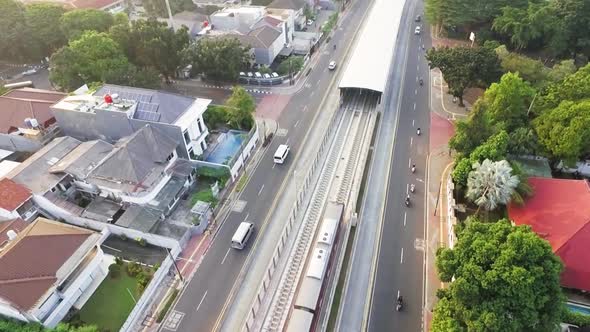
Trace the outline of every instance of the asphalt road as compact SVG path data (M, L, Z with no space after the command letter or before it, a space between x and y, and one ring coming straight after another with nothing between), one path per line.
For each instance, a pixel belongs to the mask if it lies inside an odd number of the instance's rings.
M421 247L424 234L426 178L426 162L429 140L428 136L430 124L428 78L429 72L422 45L427 49L431 46L428 27L424 22L417 23L413 21L417 14L422 15L422 2L408 8L409 14L403 16L400 28L400 36L408 36L406 65L401 87L401 99L397 129L394 144L393 156L389 171L389 177L377 264L368 325L369 331L422 331L423 265L423 253ZM405 206L404 202L410 183L417 185L415 193L409 193L411 200L410 208ZM398 293L404 297L404 309L396 313L395 304ZM414 35L414 27L419 24L422 28L422 35ZM418 77L424 78L425 86L419 86ZM410 168L411 163L416 165L416 172L412 174ZM416 132L417 127L421 127L421 135L417 137ZM406 52L403 48L398 51Z
M319 50L320 59L311 72L305 88L293 95L279 118L279 127L288 129L287 136L276 136L265 151L261 161L252 173L248 175L249 181L243 190L239 199L247 203L241 212L231 212L217 233L213 243L194 276L185 287L173 310L183 315L176 331L212 331L235 281L247 257L249 250L262 235L255 231L262 228L261 223L265 220L274 199L280 195L278 191L287 176L288 164L274 167L272 156L278 145L288 142L291 147L291 154L288 163L293 162L302 141L307 132L312 126L312 120L318 109L332 79L332 73L326 69L330 60L336 59L340 63L345 50L344 45L352 39L358 24L350 24L359 21L369 3L365 1L355 1L349 15L345 17L341 28L336 31L328 48ZM242 221L255 223L255 230L246 248L241 251L230 249L230 241L235 230ZM334 42L342 46L333 51L331 47ZM167 331L165 326L162 331Z

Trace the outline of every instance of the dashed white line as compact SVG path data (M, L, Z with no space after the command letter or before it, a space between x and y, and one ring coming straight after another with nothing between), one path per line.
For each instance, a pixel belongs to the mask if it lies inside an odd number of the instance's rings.
M199 305L198 305L196 310L197 312L204 301L205 298L208 292L208 289L204 294L200 302L199 301Z
M221 265L223 265L229 253L231 248L228 248L228 249L221 262Z
M260 196L264 188L264 184L263 184L258 192L258 196Z
M406 226L407 214L408 213L404 213L404 224L403 222L404 226Z
M411 165L411 158L409 158L408 166L410 169Z
M412 125L414 128L415 124L415 120L412 120Z
M249 212L245 217L245 219L243 220L247 221L249 216Z
M411 137L410 144L411 147L413 143L413 137Z
M406 184L406 194L410 193L409 192L409 184Z
M300 121L299 119L294 125L294 127L295 129L298 125Z
M417 96L417 89L415 89L415 93Z
M304 106L302 110L302 112L306 112L307 110L307 106Z
M413 104L413 109L416 110L416 103Z
M273 166L270 168L274 169L276 165L276 163L273 163Z
M288 137L284 144L287 145L288 145L290 137L289 139Z
M405 249L401 248L400 263L400 264L404 264L403 263L404 250Z
M419 71L419 65L417 65L417 71Z

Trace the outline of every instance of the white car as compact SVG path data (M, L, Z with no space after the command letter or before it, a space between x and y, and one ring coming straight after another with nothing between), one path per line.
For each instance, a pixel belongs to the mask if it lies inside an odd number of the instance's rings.
M267 79L271 78L270 74L266 73L265 74L264 72L263 77Z
M238 74L242 77L246 76L247 75L243 72L241 72Z
M329 64L328 69L330 70L334 70L336 67L336 63L335 61L331 61Z
M262 74L259 72L255 72L254 74L256 78L262 78Z
M419 35L421 32L421 28L420 26L416 26L415 31L414 30L415 35Z
M248 71L247 76L251 78L252 76L253 78L253 73L251 72L249 72Z
M279 74L275 72L274 72L270 75L274 78L280 77L279 76Z

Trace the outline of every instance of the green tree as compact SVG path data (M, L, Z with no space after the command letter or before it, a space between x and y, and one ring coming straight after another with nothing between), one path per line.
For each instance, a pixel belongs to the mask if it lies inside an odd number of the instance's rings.
M567 55L580 53L585 55L587 59L590 55L590 2L586 0L553 0L548 3L552 12L554 34L548 44L554 54L559 55L567 54Z
M467 120L460 120L455 123L455 133L449 142L449 146L456 151L464 155L468 155L487 139L494 134L494 129L491 123L489 116L480 102L476 102Z
M590 99L578 102L570 101L564 101L555 108L540 115L534 122L535 128L540 142L547 151L557 160L561 159L565 161L569 164L573 163L590 152Z
M547 28L550 24L553 18L550 10L547 4L543 4L529 3L528 8L503 7L502 11L502 15L494 19L493 26L494 30L510 38L512 45L518 49L523 49L528 47L532 42L539 41L547 32Z
M508 204L515 191L519 181L518 177L512 174L512 169L510 165L506 160L502 160L494 162L486 158L482 163L476 162L472 165L473 170L469 173L467 185L466 197L473 202L480 208L484 208L487 211L495 210L498 206Z
M38 59L49 56L55 51L65 45L67 41L60 29L60 20L66 11L63 6L47 3L34 3L26 6L25 15L26 23L30 42L29 51L32 57ZM35 51L32 50L34 47Z
M542 62L514 52L509 52L505 46L501 46L495 50L501 61L501 68L506 72L518 73L523 79L529 82L534 86L538 87L542 87L547 84L547 79L549 74L549 70Z
M429 62L430 68L439 68L441 71L445 80L448 84L450 93L459 99L459 104L463 107L463 96L464 90L470 87L482 86L483 87L497 80L501 76L500 67L500 62L497 55L494 51L487 48L450 47L444 47L437 49L433 48L428 51L426 57Z
M26 50L25 43L27 36L27 31L24 6L19 1L11 0L0 0L0 25L1 29L0 36L0 59L12 61L23 61L26 57Z
M246 65L250 59L249 51L250 47L243 46L236 38L229 38L222 37L218 38L204 38L188 46L183 53L185 62L193 65L193 74L202 74L209 79L217 81L235 81L239 78L239 73Z
M509 137L506 131L502 130L490 137L483 143L479 146L470 154L470 158L472 163L481 162L486 159L489 159L493 161L498 161L506 159L508 151Z
M164 23L160 22L153 18L146 20L138 20L133 22L130 27L124 23L111 27L111 35L121 46L126 53L129 60L139 67L144 68L154 68L168 81L175 76L177 69L182 65L182 56L181 52L189 43L188 31L185 26L175 32Z
M574 74L566 76L563 80L550 85L538 97L535 101L533 109L535 114L540 114L548 110L555 109L563 100L578 101L588 98L590 95L590 63L576 71Z
M99 33L92 31L87 31L79 38L70 42L68 46L64 47L53 54L50 61L52 70L50 74L50 80L63 89L69 91L77 88L85 83L100 82L106 82L108 77L113 78L113 72L119 76L127 72L129 65L127 59L116 42L111 39L106 33Z
M254 99L245 89L239 86L234 86L232 89L232 94L225 103L225 105L228 109L228 120L231 126L238 129L250 130L254 125L254 120L253 115L256 107Z
M453 249L445 248L438 251L436 257L436 264L441 281L449 283L448 287L438 291L439 302L435 306L432 327L432 332L465 331L501 331L505 332L538 331L554 332L559 321L564 298L560 286L561 262L553 253L550 244L532 232L529 226L513 226L505 219L495 223L481 223L475 217L467 220L464 228L457 233L457 241Z
M156 17L167 18L169 17L165 1L163 0L143 0L142 4L147 13L151 17ZM169 0L170 8L173 15L183 11L195 11L196 5L190 0Z
M531 102L535 94L535 90L526 82L521 79L518 74L508 73L502 76L500 82L492 84L485 92L483 97L480 102L490 116L492 123L497 127L511 132L517 128L527 126L528 124L528 110Z
M107 32L114 23L113 15L105 11L94 9L78 9L67 12L63 15L60 21L60 27L67 39L71 41L78 38L86 31Z
M531 128L520 127L513 131L509 135L508 144L507 149L508 153L515 155L536 155L539 150L538 138L534 130Z
M304 58L301 56L290 56L284 60L280 63L277 69L277 72L282 75L288 75L289 73L294 74L298 72L303 68L304 62Z
M568 76L574 74L577 70L574 60L570 59L571 60L564 60L554 65L550 71L548 75L549 81L556 83L564 80Z

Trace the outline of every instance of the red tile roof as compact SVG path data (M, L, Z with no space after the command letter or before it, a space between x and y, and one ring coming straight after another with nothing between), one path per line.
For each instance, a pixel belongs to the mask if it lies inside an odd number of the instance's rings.
M52 288L57 280L56 273L90 236L94 232L42 218L39 218L19 234L18 238L8 244L0 254L0 296L22 310L29 310Z
M66 95L62 93L46 90L27 88L23 88L10 91L0 97L0 133L10 133L14 131L18 128L23 128L25 118L35 118L42 126L46 127L56 121L50 109L51 105L65 97Z
M509 216L517 225L530 225L535 232L550 243L553 250L562 260L565 266L561 282L566 287L590 291L590 252L588 244L590 243L590 186L586 180L570 180L532 177L528 180L534 191L534 196L527 200L523 206L510 204L508 208Z
M25 187L19 184L8 178L3 178L0 182L0 207L8 211L13 211L25 202L31 197L31 191Z

